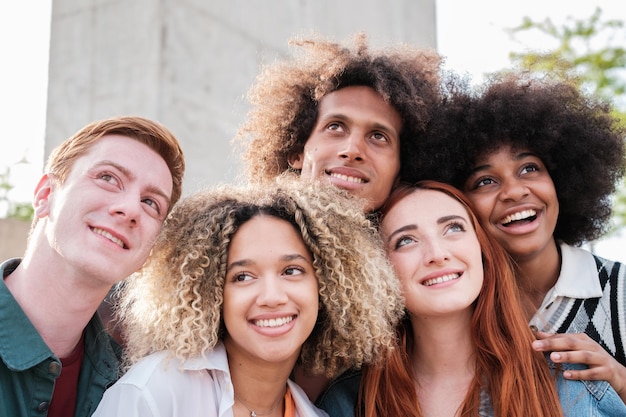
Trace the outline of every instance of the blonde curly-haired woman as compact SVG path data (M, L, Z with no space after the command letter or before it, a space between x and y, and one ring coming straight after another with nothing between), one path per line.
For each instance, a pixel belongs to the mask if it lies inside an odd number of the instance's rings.
M280 180L265 187L225 186L191 195L177 205L166 222L149 261L141 273L129 279L122 290L119 311L127 341L129 370L105 395L94 416L324 416L324 412L315 408L298 385L288 378L297 362L308 372L333 376L343 368L381 359L394 341L394 327L402 313L399 285L380 245L378 235L363 213L363 202L328 184Z

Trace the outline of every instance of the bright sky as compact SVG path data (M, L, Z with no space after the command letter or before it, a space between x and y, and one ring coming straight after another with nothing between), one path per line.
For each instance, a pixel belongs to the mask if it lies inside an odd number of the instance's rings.
M0 174L10 165L11 169L10 178L16 187L11 196L15 200L28 201L34 186L42 170L43 160L43 141L45 129L48 52L51 0L37 0L34 7L30 1L0 1L0 51L3 61L0 71L0 125L4 131L0 147ZM569 0L526 0L522 2L495 0L437 0L438 49L446 58L446 67L462 73L469 73L478 83L484 74L510 66L508 52L551 47L545 37L526 34L514 42L504 30L517 26L526 15L537 22L549 17L557 26L571 17L578 19L590 16L598 6L603 10L603 18L626 20L626 2L619 0L573 1ZM599 243L595 250L603 256L626 262L626 250L621 249L626 242L626 231L623 239ZM29 164L16 164L25 158Z

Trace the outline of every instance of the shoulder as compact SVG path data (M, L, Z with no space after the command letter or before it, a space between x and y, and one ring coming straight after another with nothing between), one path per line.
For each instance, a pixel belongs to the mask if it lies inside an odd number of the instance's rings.
M175 377L179 372L180 362L176 359L170 358L167 352L157 352L143 358L132 366L115 385L131 385L140 388L146 387L153 381L158 381L167 378Z
M562 372L558 372L557 377L557 389L561 405L565 416L593 415L598 416L621 416L626 415L626 406L617 393L607 381L575 380L568 380L562 377ZM579 364L562 364L562 369L581 369L586 366Z
M106 391L102 401L98 408L99 415L112 415L119 412L119 415L139 416L164 415L210 415L212 410L216 410L223 405L227 407L232 406L232 394L228 395L232 390L229 376L220 371L205 368L191 369L185 368L185 364L178 359L174 358L167 352L157 352L144 358L132 366L125 375Z
M318 408L311 402L306 394L302 388L297 385L294 381L288 379L287 383L291 392L292 397L296 406L297 412L298 417L327 417L327 413Z
M599 271L605 270L609 275L613 270L615 273L620 272L623 276L625 268L624 269L625 264L621 263L622 262L607 259L593 253L593 257L595 261Z
M330 382L329 386L321 395L315 405L328 412L330 416L353 416L355 406L357 402L358 393L361 379L361 370L349 369Z

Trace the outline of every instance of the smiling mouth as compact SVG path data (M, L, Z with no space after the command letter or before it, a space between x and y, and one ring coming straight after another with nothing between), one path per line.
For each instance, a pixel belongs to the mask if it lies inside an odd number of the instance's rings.
M527 209L529 210L524 210L520 212L511 214L507 216L500 222L502 226L507 227L514 224L521 222L532 222L537 218L537 214L536 210L532 209Z
M453 273L455 274L450 274L431 279L422 282L422 285L426 286L430 286L441 283L450 281L455 280L459 278L461 274L459 273Z
M334 173L330 172L332 173L326 173L331 177L336 178L345 181L359 184L362 183L366 183L367 181L362 178L345 175L344 174Z
M100 235L108 239L119 246L125 249L127 248L123 241L121 239L117 238L111 234L111 233L101 229L92 227L91 230L95 233Z
M268 319L254 320L254 324L259 327L266 327L270 328L279 327L289 323L293 320L294 316L287 316L287 317Z

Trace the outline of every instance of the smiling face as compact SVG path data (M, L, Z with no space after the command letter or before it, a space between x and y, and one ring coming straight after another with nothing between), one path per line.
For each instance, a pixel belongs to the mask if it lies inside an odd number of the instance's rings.
M483 282L483 268L480 244L466 210L460 202L440 191L417 189L397 202L384 217L381 224L381 230L387 253L401 282L408 310L413 317L428 317L471 313L471 307L481 290Z
M543 162L535 155L527 150L514 150L506 146L477 160L474 171L465 182L464 191L473 204L481 222L517 261L524 260L540 256L544 253L555 253L553 236L559 212L559 204L554 184Z
M228 252L228 263L224 290L223 317L227 332L224 340L230 363L259 362L281 363L293 366L305 341L311 333L317 320L318 308L318 282L313 269L312 258L300 235L290 222L266 215L257 215L242 225L233 236Z
M398 176L400 169L400 136L402 121L400 114L372 88L363 86L353 86L340 89L327 95L320 100L318 117L312 132L305 145L303 153L290 160L292 168L301 169L302 178L322 178L367 200L367 210L371 211L379 208L387 198Z
M78 276L91 276L109 286L126 277L141 267L147 258L167 212L172 189L172 176L163 158L143 143L128 137L116 135L104 136L83 155L76 160L62 185L45 174L41 179L34 196L35 214L39 220L35 228L43 230L48 249L45 256L49 256L52 263L66 265Z

